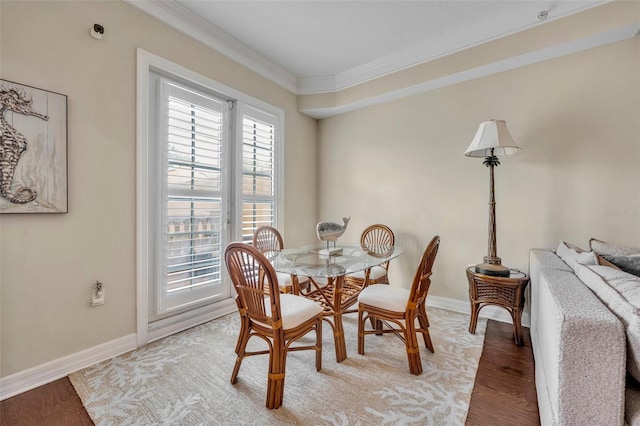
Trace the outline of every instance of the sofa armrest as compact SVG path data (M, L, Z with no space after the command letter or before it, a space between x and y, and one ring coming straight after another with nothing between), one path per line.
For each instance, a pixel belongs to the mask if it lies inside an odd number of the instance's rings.
M572 425L591 424L622 425L624 420L624 401L626 358L626 344L624 326L573 273L566 270L544 269L539 271L536 282L531 284L535 287L536 298L532 302L537 317L535 329L531 329L536 367L536 381L542 424Z

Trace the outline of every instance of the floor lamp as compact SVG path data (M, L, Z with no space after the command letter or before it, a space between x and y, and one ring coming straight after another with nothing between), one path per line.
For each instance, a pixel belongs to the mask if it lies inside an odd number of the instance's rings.
M481 123L468 149L466 150L465 155L471 157L485 157L483 164L490 168L490 185L488 243L488 255L484 257L482 264L478 264L475 268L476 272L493 276L509 276L509 269L501 264L501 258L497 256L496 228L495 209L494 176L494 168L500 164L498 157L514 154L522 150L512 139L508 131L504 120L492 120Z

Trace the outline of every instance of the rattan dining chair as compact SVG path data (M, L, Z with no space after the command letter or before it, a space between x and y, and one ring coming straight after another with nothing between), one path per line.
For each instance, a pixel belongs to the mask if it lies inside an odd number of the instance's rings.
M423 253L410 290L388 285L375 285L365 288L358 297L358 353L364 356L364 335L373 334L394 333L400 337L405 343L410 373L417 375L423 373L420 357L417 333L422 333L425 345L433 354L434 350L428 329L429 323L425 303L431 281L432 268L440 243L440 236L434 236ZM365 330L365 323L368 318L375 319L377 324L383 323L389 328L377 327L370 330ZM419 325L417 329L415 322L417 318Z
M370 254L374 255L384 256L395 243L395 237L393 232L388 226L381 224L376 224L368 226L362 233L360 240L361 247ZM385 262L384 264L370 268L368 284L389 283L388 275L389 262ZM366 270L345 276L345 281L352 282L359 284L363 283L365 279Z
M270 260L275 255L284 248L283 238L277 229L271 226L262 226L257 228L253 236L253 246ZM276 272L280 288L280 292L285 293L289 293L293 292L294 283L294 279L298 279L298 284L304 288L309 286L309 277L300 276L294 277L285 273Z
M244 357L269 354L269 368L267 386L266 408L278 409L283 403L286 358L288 351L316 350L316 371L321 370L322 350L322 307L314 301L291 294L281 294L278 290L277 276L270 263L256 248L244 243L230 243L225 250L225 262L237 295L236 299L241 319L240 335L235 349L237 356L231 379L231 384L235 384ZM269 350L246 351L247 343L254 336L266 340ZM314 345L298 346L291 346L296 340L315 330L316 340Z

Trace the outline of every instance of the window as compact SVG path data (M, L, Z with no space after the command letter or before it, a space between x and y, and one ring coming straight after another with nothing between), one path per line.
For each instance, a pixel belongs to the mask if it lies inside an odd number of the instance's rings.
M268 225L274 226L275 204L275 153L276 127L272 118L258 110L244 106L240 112L241 117L242 153L242 184L241 188L242 200L242 241L250 242L256 229L261 226Z
M228 208L228 184L223 180L224 150L230 148L225 122L229 120L228 102L192 91L162 77L158 82L160 91L158 112L160 125L158 142L162 145L162 193L160 245L156 249L157 262L164 272L160 280L162 286L157 292L156 316L181 307L227 297L227 292L221 274L224 232Z
M282 201L282 144L283 114L279 109L139 49L138 140L138 344L169 334L161 330L170 329L174 332L226 313L235 308L231 283L226 274L223 257L226 245L232 241L251 241L254 230L261 225L278 226Z

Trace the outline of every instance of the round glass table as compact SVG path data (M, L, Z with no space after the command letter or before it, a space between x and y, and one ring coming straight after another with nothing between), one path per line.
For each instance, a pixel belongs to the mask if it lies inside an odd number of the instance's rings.
M307 297L321 304L324 311L325 320L332 325L336 350L336 362L341 362L347 357L345 339L342 321L342 315L349 312L355 312L348 309L357 302L358 295L362 289L368 285L368 277L370 268L380 265L397 257L404 251L400 248L392 246L371 246L367 247L355 246L338 246L340 253L328 256L320 253L324 246L319 245L290 249L285 249L279 252L271 260L274 269L278 272L291 274L293 283L293 293ZM358 283L345 280L345 276L365 270L365 281ZM297 276L311 277L309 287L301 288L298 282Z

